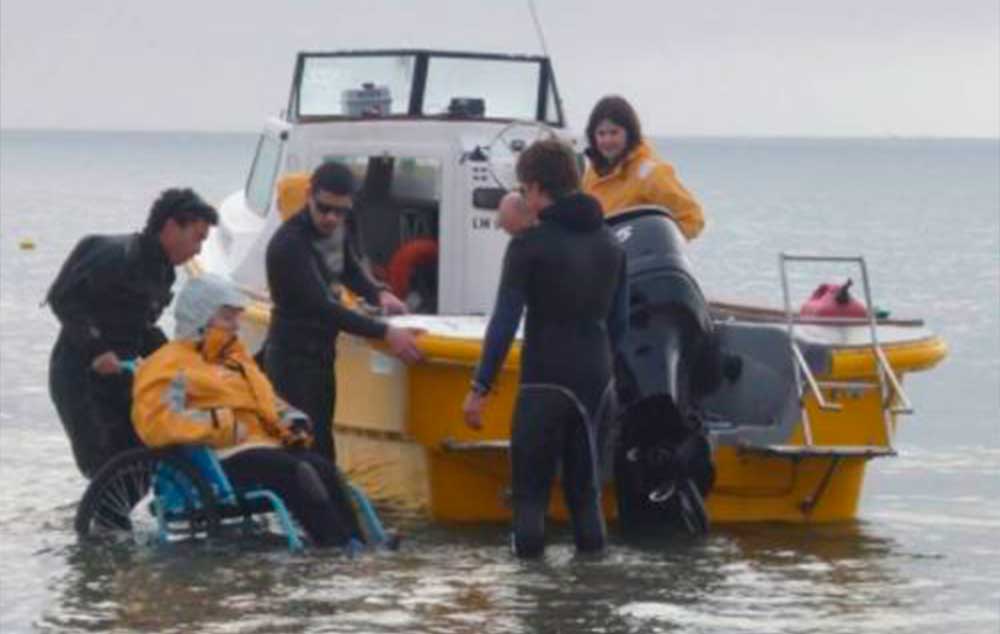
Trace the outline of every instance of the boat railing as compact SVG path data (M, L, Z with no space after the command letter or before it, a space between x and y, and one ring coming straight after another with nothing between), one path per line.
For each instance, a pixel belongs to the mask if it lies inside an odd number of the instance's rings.
M879 390L881 398L881 407L885 436L885 449L887 456L895 453L892 443L893 430L892 426L893 416L899 414L912 414L914 410L910 401L888 360L878 339L877 322L866 263L862 256L824 256L782 253L779 257L785 319L790 350L793 360L795 381L802 419L804 447L812 449L815 445L809 414L806 405L806 389L811 393L818 407L824 411L840 411L842 407L825 399L823 393L823 387L842 387L841 382L833 381L817 381L795 338L795 327L804 323L797 312L793 311L789 288L788 269L789 263L834 263L855 264L860 270L865 303L868 308L866 319L851 319L854 325L866 324L869 329L869 342L875 362L877 382L855 381L849 382L857 388L859 384Z

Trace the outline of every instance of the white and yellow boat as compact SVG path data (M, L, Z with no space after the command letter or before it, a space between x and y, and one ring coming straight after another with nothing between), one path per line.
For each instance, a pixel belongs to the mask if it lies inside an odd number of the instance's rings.
M268 324L270 307L264 264L265 247L279 224L304 203L304 184L315 165L330 159L346 163L363 185L357 204L360 236L374 273L390 281L415 312L392 322L424 329L418 341L428 360L407 368L375 342L341 334L337 352L336 443L341 466L375 498L418 509L441 521L503 521L509 517L509 422L516 392L519 348L510 353L487 409L484 430L472 431L462 423L461 404L479 355L507 237L496 225L496 205L511 180L516 154L541 135L552 134L571 142L548 58L395 49L394 51L299 54L287 109L265 125L245 188L227 198L220 207L221 220L192 269L227 274L253 298L243 332L258 345ZM919 322L863 318L807 318L785 311L708 302L705 311L727 359L739 359L738 371L728 372L720 387L699 401L717 470L707 507L714 522L768 521L825 522L854 518L868 460L892 454L898 415L911 409L900 384L905 373L929 369L946 356L947 345ZM558 488L551 503L553 516L566 517ZM608 514L615 516L614 490L610 484L604 499Z

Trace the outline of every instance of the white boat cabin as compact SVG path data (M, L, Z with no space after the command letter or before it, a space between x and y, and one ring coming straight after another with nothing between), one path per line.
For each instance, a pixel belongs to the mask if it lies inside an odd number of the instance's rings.
M573 143L565 122L551 66L546 57L407 50L299 53L286 111L266 123L244 188L228 197L221 206L221 224L202 255L208 269L227 272L236 283L259 296L268 295L264 259L268 241L283 220L302 207L309 173L324 161L339 161L353 169L358 187L355 203L358 238L374 275L386 281L403 279L403 296L415 313L450 315L487 314L492 306L507 236L496 224L498 199L514 184L513 168L518 152L535 140L553 134Z

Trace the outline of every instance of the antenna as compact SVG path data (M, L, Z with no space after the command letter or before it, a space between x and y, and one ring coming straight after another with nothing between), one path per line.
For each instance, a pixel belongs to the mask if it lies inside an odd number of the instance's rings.
M528 0L529 7L537 35L541 45L544 56L550 58L547 46L537 13L534 0Z

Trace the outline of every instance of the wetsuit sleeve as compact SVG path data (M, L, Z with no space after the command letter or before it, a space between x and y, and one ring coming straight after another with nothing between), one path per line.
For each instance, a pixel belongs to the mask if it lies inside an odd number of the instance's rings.
M385 336L387 325L348 308L341 304L326 285L310 246L303 241L285 240L276 244L267 252L267 266L272 289L278 288L288 303L311 313L320 314L337 324L339 329L358 336L381 339Z
M203 444L219 449L236 445L236 419L233 411L228 408L198 409L188 408L188 379L181 368L168 368L158 363L155 356L139 367L133 387L132 419L137 434L144 444L151 447L159 447L178 444Z
M607 322L607 327L613 352L617 352L622 345L628 330L629 288L626 263L622 257L618 282Z
M666 207L670 209L682 232L688 240L692 240L700 234L704 226L704 220L702 208L691 193L682 185L676 176L674 168L666 163L658 163L650 175L642 181L642 194L644 199Z
M111 349L110 345L104 340L94 313L97 293L102 286L119 277L124 269L124 257L115 257L116 250L112 245L102 244L102 237L90 235L79 242L66 260L48 292L46 299L61 324L64 334L75 347L86 352L92 358Z
M527 265L527 254L520 239L514 238L508 245L504 260L504 265L494 310L488 325L484 341L483 354L475 373L474 383L483 391L489 391L502 364L506 357L517 330L525 306Z

